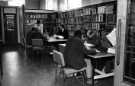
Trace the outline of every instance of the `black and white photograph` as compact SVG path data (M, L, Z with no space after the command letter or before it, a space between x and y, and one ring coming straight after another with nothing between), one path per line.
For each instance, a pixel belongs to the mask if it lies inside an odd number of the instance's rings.
M0 0L0 86L135 86L135 23L135 0Z

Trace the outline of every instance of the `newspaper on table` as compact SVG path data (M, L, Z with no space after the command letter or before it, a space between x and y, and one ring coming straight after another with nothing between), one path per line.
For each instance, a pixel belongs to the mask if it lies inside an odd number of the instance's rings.
M116 28L114 28L113 31L106 36L113 46L112 48L108 48L108 53L114 53L115 55L115 48L114 48L116 45Z

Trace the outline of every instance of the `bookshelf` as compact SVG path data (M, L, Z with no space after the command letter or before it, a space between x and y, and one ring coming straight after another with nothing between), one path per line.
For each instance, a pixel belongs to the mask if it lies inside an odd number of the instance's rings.
M56 28L57 22L57 12L52 11L40 10L25 10L24 13L24 22L25 36L27 35L27 31L28 33L31 29L33 25L34 24L38 21L36 20L40 20L42 22L43 26L43 30L45 33L46 29L49 33L50 32L52 31L55 26Z
M109 2L98 4L88 6L77 9L72 10L64 12L59 13L58 16L58 23L60 24L64 24L69 31L74 31L78 29L83 29L81 28L89 30L90 29L96 30L107 29L113 29L113 28L116 24L116 5L117 7L116 3L118 2L114 1L110 1L112 2Z

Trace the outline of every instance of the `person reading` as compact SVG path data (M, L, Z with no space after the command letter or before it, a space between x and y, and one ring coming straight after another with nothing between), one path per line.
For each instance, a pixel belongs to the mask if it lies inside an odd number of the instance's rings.
M93 51L92 49L88 50L86 48L84 45L84 43L82 39L82 32L80 30L76 30L78 31L75 31L74 36L69 39L68 40L66 44L66 46L64 52L64 57L66 64L66 66L72 68L76 69L80 69L84 67L86 67L87 83L90 84L93 82L91 80L92 76L92 67L91 60L86 58L85 57L90 54L96 54L96 52L93 48Z
M37 22L38 23L34 24L35 29L36 27L40 33L43 34L43 25L40 20L37 20Z
M32 30L28 32L26 40L27 44L28 45L32 45L32 39L43 39L44 46L47 42L47 38L46 38L39 32L38 28L32 27Z

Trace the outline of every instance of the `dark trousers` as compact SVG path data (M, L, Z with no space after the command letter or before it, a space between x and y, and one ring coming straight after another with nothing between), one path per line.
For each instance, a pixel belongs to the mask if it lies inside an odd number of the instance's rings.
M2 61L2 57L0 57L0 80L1 80L3 76L3 72Z

